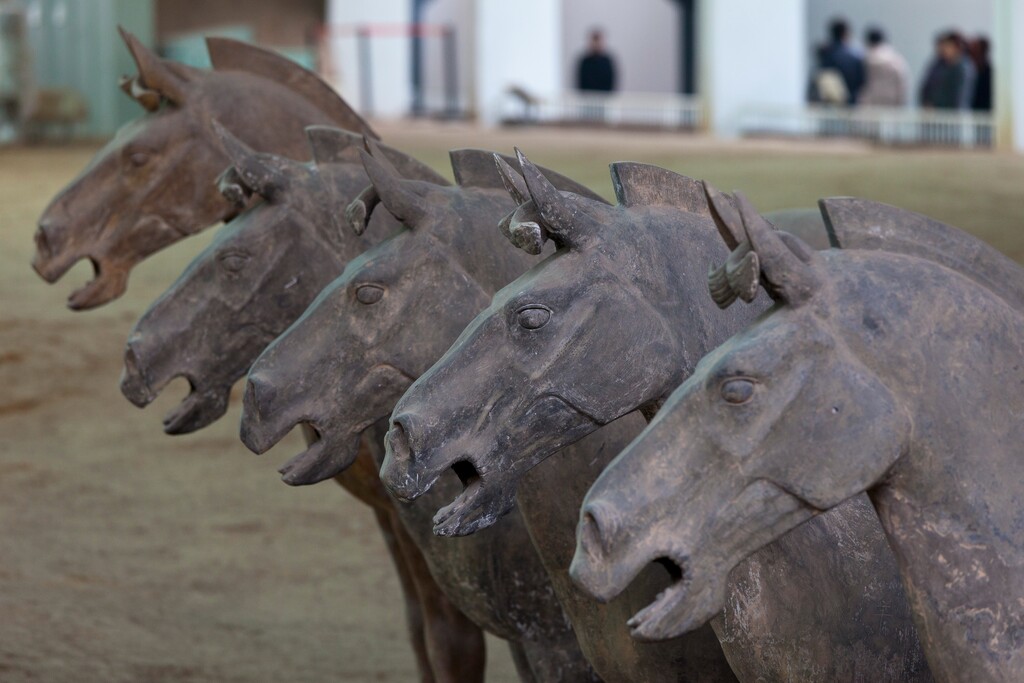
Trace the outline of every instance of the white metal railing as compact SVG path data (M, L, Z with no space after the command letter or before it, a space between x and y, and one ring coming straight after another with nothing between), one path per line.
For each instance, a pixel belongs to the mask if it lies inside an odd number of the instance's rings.
M740 132L747 135L776 134L811 137L847 137L865 139L889 145L931 145L969 148L992 147L996 138L994 117L987 113L879 107L858 107L852 108L812 105L800 108L763 107L753 106L744 110L740 118Z
M505 122L524 123L576 123L616 126L679 129L693 129L702 127L704 123L704 108L699 97L656 93L617 93L608 95L587 93L567 93L554 98L530 98L521 93L517 95L509 94L501 102L501 120Z

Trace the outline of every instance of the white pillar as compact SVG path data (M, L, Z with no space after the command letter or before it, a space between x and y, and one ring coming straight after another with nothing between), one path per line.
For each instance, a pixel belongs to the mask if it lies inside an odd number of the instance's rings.
M400 117L408 114L411 104L411 69L410 38L402 27L407 27L411 21L411 0L374 0L370 2L355 2L351 0L329 0L326 15L328 50L330 57L327 73L332 85L362 114L372 105L372 116ZM352 32L358 27L365 27L370 31L369 50L370 99L371 103L363 101L363 87L361 81L362 58L357 37Z
M513 2L502 0L478 0L476 7L476 60L475 109L481 122L491 125L498 121L502 99L509 86L516 85L542 98L559 95L562 86L561 39L562 0L517 0Z
M697 8L700 25L700 94L704 99L711 131L725 137L738 136L741 112L749 106L800 107L805 102L808 74L808 56L806 52L807 11L806 0L702 0Z
M997 144L1000 150L1024 152L1024 61L1024 9L1024 5L1018 0L996 0L995 6L993 67L995 72L995 104Z

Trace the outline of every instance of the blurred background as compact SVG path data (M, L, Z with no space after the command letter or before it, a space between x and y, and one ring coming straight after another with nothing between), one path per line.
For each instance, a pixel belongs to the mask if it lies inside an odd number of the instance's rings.
M30 136L107 136L134 114L133 105L112 86L131 64L115 30L121 23L164 56L195 66L208 66L203 36L223 35L272 47L319 73L368 117L429 117L499 123L579 124L703 131L726 137L755 134L864 137L881 142L1019 148L1024 144L1024 88L1012 88L1024 69L1014 57L1024 43L1020 5L1010 0L908 0L897 4L880 0L781 0L775 2L676 0L523 0L514 4L471 0L80 0L3 0L0 4L0 93L4 119L1 140ZM924 91L942 51L941 39L957 42L970 71L963 100L937 101ZM833 59L834 19L846 20L844 43L866 71L877 71L874 85ZM611 79L580 81L581 60L590 53L608 56ZM900 84L885 88L895 69ZM829 78L830 68L845 78Z
M229 36L279 51L318 73L370 120L386 142L429 163L450 178L447 151L460 146L510 152L516 144L534 159L612 197L606 164L627 159L649 162L747 194L762 211L811 206L822 196L855 195L919 211L973 233L1024 263L1024 4L1015 0L516 0L0 0L0 431L0 681L409 681L413 676L397 582L370 511L330 484L291 490L280 482L275 468L300 448L297 434L257 460L238 441L238 386L227 416L198 433L168 438L159 421L188 391L178 379L145 412L133 408L117 390L125 338L140 314L215 236L211 229L158 253L134 270L125 297L87 314L66 310L65 297L92 275L82 261L55 285L46 285L30 269L35 223L51 198L84 168L120 125L145 114L118 86L119 78L137 71L116 29L120 24L168 59L207 67L205 36ZM488 681L515 680L505 648L491 640Z

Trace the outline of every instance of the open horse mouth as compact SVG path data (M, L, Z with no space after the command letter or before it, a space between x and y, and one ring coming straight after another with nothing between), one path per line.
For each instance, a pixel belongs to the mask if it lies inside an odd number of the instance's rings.
M170 411L163 419L164 433L171 435L177 435L191 433L211 424L225 413L230 393L230 388L219 390L215 389L202 391L196 388L190 379L190 388L189 393L176 408Z
M653 561L667 571L672 583L658 594L653 601L630 618L627 623L633 637L639 640L660 640L666 638L680 618L682 604L688 599L691 578L685 569L686 561L678 561L666 555Z
M346 443L344 438L333 437L319 421L311 419L298 420L281 416L281 411L274 402L274 390L264 380L251 375L247 384L243 401L240 437L246 447L257 454L263 454L281 441L297 426L301 427L308 446L278 469L283 482L291 486L303 486L315 484L338 475L350 466L358 455L359 445L359 433L353 434L350 443Z
M282 481L292 486L308 485L316 483L334 475L319 476L324 464L324 453L328 443L323 437L321 430L317 428L315 424L309 421L298 423L308 444L307 448L291 458L277 470L282 476ZM297 425L292 425L290 429Z
M472 459L463 458L453 463L449 468L458 478L462 485L462 490L450 504L439 509L433 518L433 534L443 537L464 536L491 525L514 506L515 488L496 477L479 468Z
M88 255L83 255L62 259L55 257L51 260L40 247L33 259L32 264L33 270L48 283L53 284L58 281L80 261L88 260L92 266L93 276L83 285L73 291L67 299L67 307L72 310L87 310L106 304L122 295L126 288L126 276L112 271L104 267L101 261Z
M206 389L198 387L193 378L184 373L178 373L153 382L148 376L145 363L140 357L130 341L126 350L120 385L121 392L135 407L144 408L153 402L170 382L179 377L185 378L189 384L189 394L163 418L163 431L170 435L176 435L190 433L207 426L225 413L231 388Z

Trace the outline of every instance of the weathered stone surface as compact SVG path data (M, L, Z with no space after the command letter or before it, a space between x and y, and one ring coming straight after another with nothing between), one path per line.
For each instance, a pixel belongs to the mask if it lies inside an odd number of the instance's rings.
M55 282L84 257L93 263L95 278L71 295L67 304L73 309L95 308L123 294L131 268L151 254L234 215L240 208L218 192L214 180L229 162L210 122L217 119L252 148L296 159L309 158L304 127L315 124L332 125L375 137L363 120L320 79L283 56L229 39L211 38L207 41L214 69L205 72L159 58L128 32L121 32L138 68L138 76L122 79L122 88L149 113L125 125L71 184L54 198L39 220L33 269L48 282Z
M407 498L426 490L435 475L460 459L471 460L481 480L472 498L465 493L450 507L469 520L499 500L511 500L523 476L559 449L637 409L652 415L674 388L687 378L702 355L764 313L770 302L754 290L753 305L719 311L707 294L707 266L723 263L729 254L718 233L700 183L660 168L636 163L613 164L612 177L619 204L613 207L558 192L524 161L525 177L513 195L525 201L502 226L508 236L526 249L550 239L559 247L555 254L496 294L491 305L470 324L449 351L411 387L394 409L390 442L392 454L381 473L386 487ZM711 622L740 680L929 680L891 552L869 503L861 496L749 558L733 576L724 610ZM601 596L637 603L651 596L649 570L640 581ZM655 467L645 471L637 487L675 481L672 471ZM604 452L599 465L586 471L592 477L616 455ZM537 474L522 488L531 501ZM664 561L670 575L677 576L678 566ZM652 641L664 636L640 631ZM566 464L563 481L574 476ZM660 557L644 558L644 567ZM566 506L579 503L566 496Z
M221 229L212 245L190 265L176 283L151 306L136 325L127 344L121 391L136 405L146 406L173 377L187 377L191 393L163 422L167 434L187 433L204 427L223 415L231 388L270 341L300 316L319 291L343 270L348 260L401 227L393 218L381 211L371 232L360 238L340 220L341 209L369 182L358 154L364 143L362 136L332 128L316 126L306 129L314 161L302 163L253 150L219 126L219 138L234 164L221 175L221 191L244 207L254 195L261 199ZM480 681L483 677L485 656L483 632L450 602L431 575L422 555L397 516L393 500L384 493L377 476L378 465L365 442L354 466L336 479L344 489L372 508L402 585L411 643L423 681ZM411 158L381 144L380 150L412 177L447 185L444 179Z
M253 451L264 452L299 423L310 425L319 438L280 470L289 485L310 485L350 469L361 437L375 446L380 463L387 415L414 377L436 357L496 288L526 268L530 259L504 242L492 227L499 217L512 207L488 152L462 150L451 155L459 186L444 187L407 178L376 151L364 161L376 191L359 195L374 219L383 211L401 219L406 229L355 259L286 334L276 340L253 366L244 399L242 438ZM442 539L431 534L435 502L398 506L399 515L426 558L433 575L454 603L478 624L510 642L524 671L537 680L591 680L592 675L521 520L513 515L488 533L469 539ZM439 487L452 495L460 480L450 472Z
M842 248L818 253L776 232L740 197L737 206L711 191L727 239L738 248L745 242L759 255L762 282L779 306L706 356L643 433L598 479L583 509L572 575L593 595L614 595L650 560L668 557L683 579L633 620L632 627L645 637L669 637L705 622L727 603L727 579L741 560L792 529L791 536L865 490L871 498L896 556L930 667L940 681L1017 681L1024 669L1024 529L1020 501L1024 356L1024 270L971 236L909 212L860 200L826 200L823 205L833 239Z

